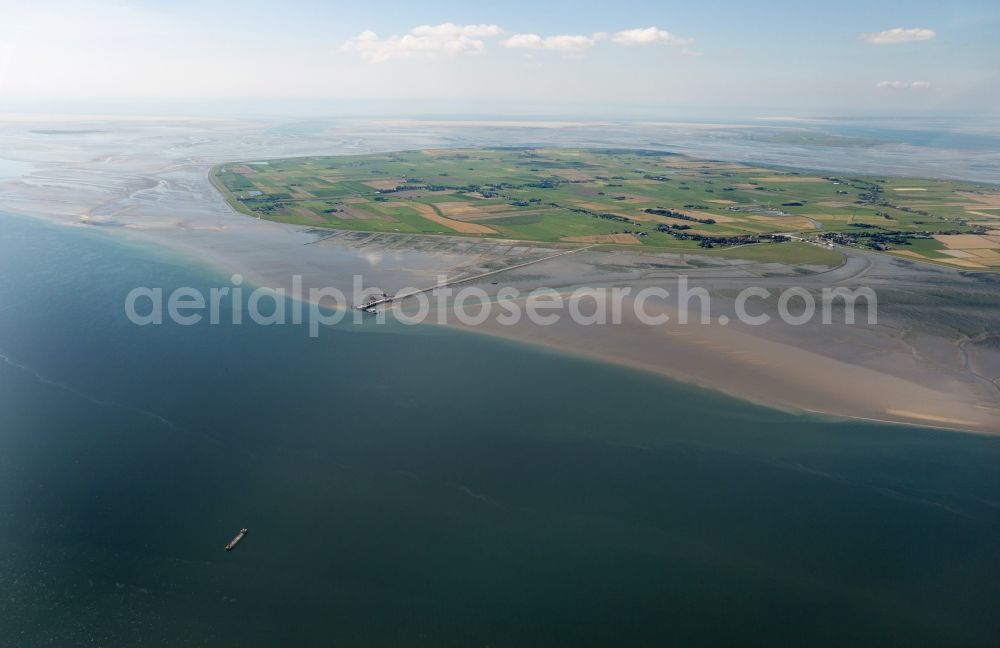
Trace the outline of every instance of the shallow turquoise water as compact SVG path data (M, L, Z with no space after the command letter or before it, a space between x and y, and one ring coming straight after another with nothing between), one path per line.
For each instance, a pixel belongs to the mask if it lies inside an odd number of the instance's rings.
M135 285L217 285L226 279L162 252L95 232L0 216L0 387L0 627L4 645L550 645L994 645L1000 631L1000 441L968 435L790 416L633 372L471 335L437 329L341 325L312 340L302 328L249 326L135 327L123 317L124 296ZM221 548L242 525L251 535L230 555Z

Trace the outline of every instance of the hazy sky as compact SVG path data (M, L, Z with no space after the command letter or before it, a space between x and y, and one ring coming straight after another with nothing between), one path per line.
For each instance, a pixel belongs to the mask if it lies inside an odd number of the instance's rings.
M940 114L976 112L996 115L1000 106L1000 2L719 2L511 0L478 5L471 2L354 0L348 3L300 0L220 2L104 2L0 1L0 111L140 109L251 112L270 110L412 113L547 114L600 116L659 115L782 115L916 113Z

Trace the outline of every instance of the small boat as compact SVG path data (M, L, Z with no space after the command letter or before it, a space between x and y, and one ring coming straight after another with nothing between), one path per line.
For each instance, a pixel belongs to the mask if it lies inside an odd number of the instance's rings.
M245 537L248 532L248 529L244 528L239 531L239 532L225 547L225 551L232 551L241 540Z

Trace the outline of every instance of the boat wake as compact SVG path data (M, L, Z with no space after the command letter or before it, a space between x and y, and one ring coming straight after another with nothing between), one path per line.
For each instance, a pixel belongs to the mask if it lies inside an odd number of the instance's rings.
M5 353L0 352L0 363L4 364L29 376L38 383L64 391L93 404L104 407L111 407L152 419L174 430L182 432L186 431L181 426L154 412L113 401L103 400L81 391L71 386L48 378L33 368L18 362Z

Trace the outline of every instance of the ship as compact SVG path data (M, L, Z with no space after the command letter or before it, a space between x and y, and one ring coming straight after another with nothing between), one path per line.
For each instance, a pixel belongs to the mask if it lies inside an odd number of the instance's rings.
M244 528L239 531L239 532L225 547L225 551L232 551L246 535L248 533L248 529Z

